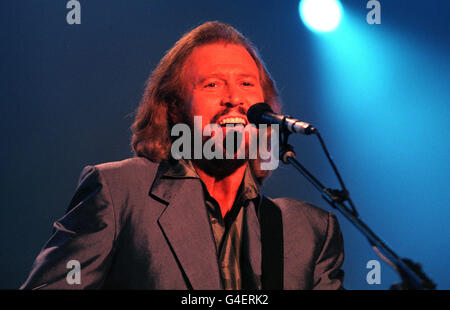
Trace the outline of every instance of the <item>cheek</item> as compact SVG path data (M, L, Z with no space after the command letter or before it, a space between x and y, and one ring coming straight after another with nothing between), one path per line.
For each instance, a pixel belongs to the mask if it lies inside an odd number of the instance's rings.
M260 88L254 92L254 96L253 101L262 102L264 102L264 93L262 87L258 87Z
M205 105L198 105L196 104L191 107L191 125L194 125L195 128L201 132L203 132L204 127L209 124L214 114L213 113L210 109L206 108Z
M195 106L191 109L192 115L193 116L200 116L204 119L203 120L209 121L213 113L210 109L204 106Z
M216 106L215 101L213 98L211 98L203 96L197 96L194 94L190 104L190 110L192 115L195 116L202 116L204 120L209 121L212 117L217 111L219 105Z

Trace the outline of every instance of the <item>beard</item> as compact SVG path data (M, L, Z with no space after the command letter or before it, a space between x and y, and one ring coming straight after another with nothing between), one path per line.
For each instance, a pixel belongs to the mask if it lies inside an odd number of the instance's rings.
M203 157L200 159L194 159L194 141L191 139L191 148L192 152L191 157L194 164L205 172L205 173L218 179L222 179L234 173L239 168L247 164L249 151L247 143L241 139L247 140L245 135L236 133L236 131L241 131L241 129L226 131L224 126L222 126L223 141L214 146L213 150L219 148L218 152L222 154L222 159L217 158L207 159ZM212 124L217 124L217 121L223 116L227 115L231 110L230 108L226 108L212 117L212 118L209 122ZM186 124L190 127L193 133L195 126L193 122L194 116L187 113L183 113L183 117ZM202 151L205 144L205 142L214 136L202 136ZM245 117L246 111L240 107L236 110ZM240 153L245 152L243 159L238 158L237 154ZM233 142L227 144L227 140L231 141Z
M238 134L236 131L232 130L226 134L224 133L222 142L214 146L219 148L219 152L223 155L221 159L217 158L207 159L204 158L200 159L194 159L193 162L207 174L220 180L234 173L239 168L246 164L248 161L248 148L246 144L242 139L245 139L242 134ZM239 152L245 152L244 158L237 157ZM206 141L204 137L203 146Z
M205 159L194 159L193 161L195 165L199 167L203 171L207 174L219 180L223 179L229 176L235 172L239 168L245 165L249 161L245 159L209 159L211 160Z

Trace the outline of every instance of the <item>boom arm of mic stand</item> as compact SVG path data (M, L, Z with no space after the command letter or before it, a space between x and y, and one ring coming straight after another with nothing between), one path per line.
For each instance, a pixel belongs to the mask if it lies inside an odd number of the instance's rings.
M294 167L319 191L326 202L332 207L338 210L342 214L367 238L369 242L374 248L376 253L384 260L387 258L388 262L399 274L407 288L416 289L434 289L435 285L423 272L419 270L407 259L402 259L383 242L358 216L355 209L347 207L344 203L349 199L347 191L340 191L328 189L324 186L302 165L295 159L295 154L291 145L287 144L287 136L284 136L280 150L281 158L284 163L290 164Z

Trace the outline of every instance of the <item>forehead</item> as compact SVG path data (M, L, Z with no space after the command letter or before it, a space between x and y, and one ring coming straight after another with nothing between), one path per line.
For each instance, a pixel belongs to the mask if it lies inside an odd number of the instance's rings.
M232 74L239 74L254 75L257 79L259 74L257 65L251 56L245 48L239 45L218 43L196 47L186 61L185 68L190 76L195 79L195 77L199 78L206 75L227 73Z

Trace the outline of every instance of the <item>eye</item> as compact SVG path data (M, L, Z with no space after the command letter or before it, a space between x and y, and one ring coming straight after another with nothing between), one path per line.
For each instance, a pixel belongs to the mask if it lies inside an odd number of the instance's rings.
M204 88L212 88L217 87L217 83L213 82L209 82L211 83L206 83L208 84L204 85Z
M251 82L247 81L243 81L242 84L242 86L249 87L253 86L255 85Z
M214 79L210 79L206 81L201 86L205 89L215 89L220 87L224 84L223 83L221 80Z

